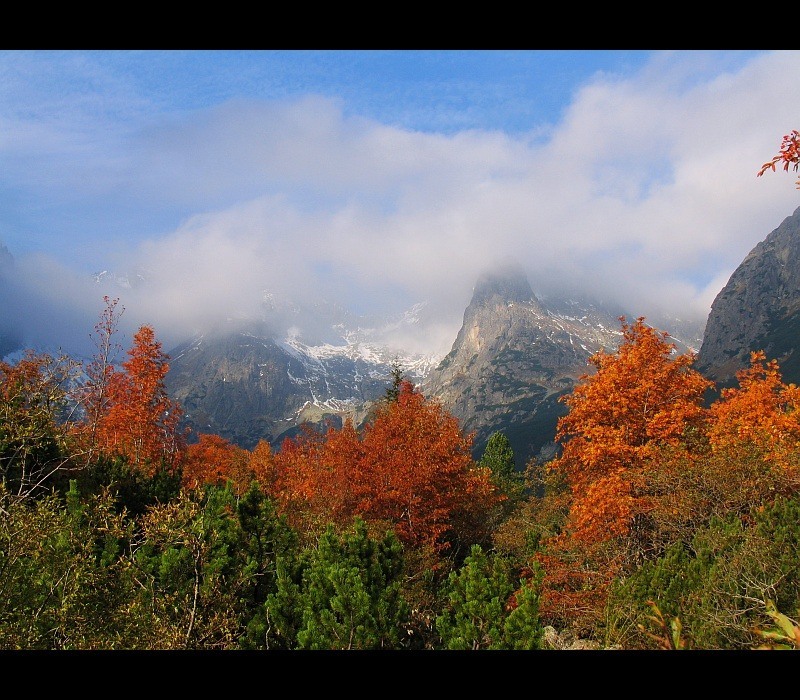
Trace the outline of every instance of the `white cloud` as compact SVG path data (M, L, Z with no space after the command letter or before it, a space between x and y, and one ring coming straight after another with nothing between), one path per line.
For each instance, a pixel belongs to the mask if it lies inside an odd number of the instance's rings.
M485 267L509 256L527 268L533 288L559 281L584 287L591 293L626 304L636 316L664 310L705 317L716 294L745 255L800 204L794 179L782 172L756 178L757 169L776 152L783 134L796 127L800 106L800 51L759 55L743 67L713 77L702 53L657 54L646 68L628 80L601 74L577 92L563 119L549 133L515 137L497 132L468 131L449 136L405 130L346 115L343 102L315 96L281 102L232 101L215 108L152 121L113 149L119 160L105 156L114 190L128 189L128 206L151 204L184 212L184 221L133 247L132 259L116 261L146 271L147 283L124 294L130 314L178 336L204 321L254 311L263 289L395 311L425 299L439 315L431 321L431 344L447 345L455 338L472 285Z

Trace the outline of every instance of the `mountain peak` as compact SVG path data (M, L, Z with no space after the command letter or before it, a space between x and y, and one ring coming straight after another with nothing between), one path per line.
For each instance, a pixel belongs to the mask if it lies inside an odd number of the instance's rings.
M536 300L526 275L522 268L513 264L507 264L485 272L480 276L473 289L471 305L477 305L485 303L494 297L499 297L508 302L524 302Z

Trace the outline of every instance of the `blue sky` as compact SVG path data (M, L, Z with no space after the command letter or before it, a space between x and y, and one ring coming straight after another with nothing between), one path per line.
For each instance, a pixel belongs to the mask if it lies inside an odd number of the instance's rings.
M570 286L656 320L667 315L705 319L713 299L746 254L800 204L793 177L781 172L756 179L759 166L777 152L783 134L800 127L800 51L412 51L78 51L0 51L0 240L16 259L7 279L3 318L20 317L28 343L64 342L100 314L102 293L120 296L131 323L152 323L167 345L209 322L256 310L265 291L308 300L316 296L360 310L399 312L417 302L427 302L428 322L408 344L441 352L452 344L477 274L493 262L512 259L522 264L537 292ZM127 288L94 283L91 274L105 270L147 282Z

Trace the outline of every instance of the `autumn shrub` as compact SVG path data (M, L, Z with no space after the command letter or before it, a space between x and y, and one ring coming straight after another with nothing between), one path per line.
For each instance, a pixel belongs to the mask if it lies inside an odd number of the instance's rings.
M133 465L124 457L110 457L99 455L94 462L86 465L78 473L75 480L81 493L87 495L97 495L107 491L113 499L113 507L119 512L125 512L129 518L136 518L142 515L153 506L166 503L179 496L182 484L182 474L180 470L163 465L146 472Z
M55 358L47 354L37 354L29 350L20 360L13 364L0 361L0 479L7 489L19 495L46 492L56 483L66 485L74 464L65 428L69 407L65 385L75 377L76 364L64 357Z
M299 530L320 533L330 522L345 528L355 515L365 520L391 523L398 538L406 546L444 551L452 547L454 542L489 536L485 526L485 516L501 497L491 482L489 469L477 467L471 457L471 436L462 435L457 420L435 402L428 400L408 382L401 382L397 400L377 406L372 420L360 432L347 420L340 430L332 427L324 434L310 432L294 440L286 440L274 458L272 492L289 519Z
M679 617L685 634L694 649L750 649L760 641L756 629L769 623L764 602L772 599L780 609L792 612L800 610L800 560L797 556L800 538L800 500L779 498L772 503L755 507L745 518L732 513L725 517L714 517L709 524L698 528L690 543L675 542L660 558L646 563L624 580L618 580L610 596L608 636L627 648L652 648L653 640L639 628L646 620L649 610L648 601L654 601L666 617Z
M570 509L571 495L567 481L563 473L545 468L537 464L529 464L525 476L531 495L519 501L502 522L495 527L492 534L492 545L499 552L510 557L520 564L527 564L544 543L558 535L564 527Z
M769 161L763 165L756 176L761 176L769 170L774 172L778 164L782 165L784 171L788 172L790 168L797 172L800 165L800 132L793 130L790 133L783 136L779 152ZM796 183L798 189L800 189L800 179Z
M73 438L90 459L99 454L112 458L120 457L142 470L151 473L160 467L177 468L183 460L186 436L180 427L182 411L180 405L168 396L164 381L169 368L169 356L164 353L152 327L143 324L134 336L133 343L119 369L110 364L106 357L89 365L89 380L74 390L75 398L84 408L83 418L70 426ZM105 333L113 331L110 326Z
M0 648L23 650L68 650L125 648L128 641L126 606L132 592L132 582L127 574L126 544L131 536L131 527L115 510L107 493L88 499L81 499L74 483L65 496L53 493L35 498L20 498L0 486Z
M204 485L225 485L229 480L237 492L242 493L248 489L255 476L250 466L250 455L248 451L234 444L230 440L214 434L200 433L195 441L187 446L184 458L180 466L183 484L189 488L197 488Z
M572 393L563 398L570 411L559 419L556 438L562 445L562 453L546 467L564 476L569 492L569 508L563 527L557 535L544 541L535 558L544 570L542 613L564 624L572 623L584 630L594 627L602 617L609 586L614 578L639 565L650 555L648 539L643 533L653 501L647 487L649 472L659 466L654 458L665 446L680 447L686 434L702 426L705 416L703 397L711 383L692 368L693 354L677 355L667 335L645 324L643 317L631 324L621 317L623 341L614 353L600 351L589 359L596 372L584 375Z

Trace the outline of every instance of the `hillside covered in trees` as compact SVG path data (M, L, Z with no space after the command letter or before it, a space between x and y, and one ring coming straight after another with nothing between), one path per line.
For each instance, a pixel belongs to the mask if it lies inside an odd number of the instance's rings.
M573 648L642 650L791 648L800 645L797 616L800 605L800 388L783 383L778 363L757 352L735 386L714 393L712 383L693 368L694 356L678 353L667 335L639 320L620 319L624 341L614 353L598 352L577 388L563 399L569 412L558 423L559 456L547 463L531 461L523 473L514 469L514 455L503 433L494 433L479 461L472 456L472 435L462 433L458 421L396 371L363 427L345 424L306 432L275 447L264 441L248 451L214 434L184 434L180 428L181 409L163 389L169 360L151 327L141 327L123 357L116 340L117 302L109 298L93 335L98 352L90 364L30 353L15 364L0 363L0 649L260 649L523 650Z

